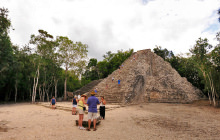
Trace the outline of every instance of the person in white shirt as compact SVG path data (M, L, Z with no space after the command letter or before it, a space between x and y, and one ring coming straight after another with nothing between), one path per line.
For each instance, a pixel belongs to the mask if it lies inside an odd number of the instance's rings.
M78 95L78 99L82 98L81 97L79 93Z
M101 95L100 108L100 115L103 121L104 118L105 120L105 108L106 102L103 95L102 97Z

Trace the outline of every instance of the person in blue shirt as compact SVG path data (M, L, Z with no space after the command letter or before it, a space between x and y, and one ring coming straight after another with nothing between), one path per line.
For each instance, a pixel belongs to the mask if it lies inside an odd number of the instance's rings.
M72 100L72 115L76 115L76 110L78 99L77 101L77 97L76 94Z
M53 97L51 100L50 104L52 104L52 105L51 109L55 109L56 100L54 96Z
M118 87L120 87L120 84L121 80L119 78L118 83Z
M97 92L97 88L96 87L94 91L95 93L96 95L98 91Z
M93 90L90 94L92 95L88 98L87 102L88 108L88 126L87 130L90 131L91 121L92 118L93 120L93 127L94 125L93 131L96 131L97 130L96 127L97 111L97 105L101 104L100 103L97 97L95 97L95 93L96 94Z

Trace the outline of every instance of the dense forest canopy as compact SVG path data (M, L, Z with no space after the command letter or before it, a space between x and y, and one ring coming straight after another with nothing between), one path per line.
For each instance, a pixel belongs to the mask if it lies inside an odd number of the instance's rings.
M88 45L81 42L74 42L70 39L68 37L60 36L55 37L46 31L39 29L37 34L31 34L29 44L22 46L17 46L13 44L10 39L9 33L11 26L11 22L8 16L9 12L7 8L0 8L0 101L33 101L48 101L53 96L58 97L67 98L67 91L74 91L94 80L105 78L115 70L133 53L133 48L125 51L119 49L116 54L109 51L103 55L103 60L98 62L96 58L87 59ZM166 61L170 63L179 73L182 77L186 77L192 84L204 92L210 100L210 104L213 102L216 107L218 104L220 89L220 31L215 35L218 42L217 46L212 46L206 38L198 38L193 47L189 51L188 57L184 57L180 55L174 55L174 53L160 46L156 46L153 50L156 54L162 57ZM220 15L220 10L218 10L218 14Z

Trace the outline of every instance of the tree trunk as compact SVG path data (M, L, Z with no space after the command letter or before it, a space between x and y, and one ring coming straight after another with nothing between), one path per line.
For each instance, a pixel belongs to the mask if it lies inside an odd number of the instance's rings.
M65 76L64 89L64 100L67 100L67 94L66 90L67 82L67 74L68 68L66 66Z
M55 98L57 98L57 86L58 80L54 79L55 89Z
M39 85L39 92L40 102L42 102L42 94L41 85Z
M67 77L65 77L64 88L64 100L66 100L67 99L66 94L66 89L67 81Z
M42 98L44 99L42 99L44 103L45 95L45 85L43 83L43 97Z
M219 107L219 98L217 98L217 107Z
M46 92L47 96L47 102L49 102L49 94L50 93Z
M46 93L47 97L47 102L49 102L49 87L50 87L49 85L47 90L46 88L46 84L44 87L45 87L44 92Z
M30 86L29 92L30 94L29 98L31 101L32 97L31 99L32 96L32 94L31 90L32 90Z
M51 91L52 90L50 93L49 97L52 97L53 95L54 89L52 87ZM55 95L54 94L54 96L55 96Z
M32 103L36 102L34 101L35 97L34 90L35 92L35 76L34 79L33 87L32 98Z
M211 96L208 90L208 94L210 105L210 107L212 103L211 99Z
M210 81L209 76L207 73L207 77L205 71L201 68L199 69L202 71L204 79L205 79L205 83L208 84L208 80ZM207 88L208 89L208 93L210 105L212 104L211 97L212 91L211 89L211 94L209 93L209 89ZM211 88L211 83L210 86ZM207 78L208 75L208 79Z
M17 96L17 82L15 82L15 102L16 104Z
M38 68L36 72L36 77L34 77L34 83L33 88L32 99L32 103L35 103L36 95L36 91L38 83L39 75L39 66L38 64ZM36 79L36 84L35 82Z
M215 89L211 75L211 71L208 75L207 73L209 81L211 90L212 96L214 107L216 107L216 98L214 97L216 97L215 93ZM210 77L209 75L210 73Z
M29 92L29 100L31 100L32 94L32 89L30 85ZM29 83L31 83L30 80L31 82L31 78L29 76Z
M32 96L32 103L36 102L35 101L35 79L37 78L34 77L33 89Z
M8 99L7 97L8 100L6 101L9 101L11 96L11 89L9 90Z

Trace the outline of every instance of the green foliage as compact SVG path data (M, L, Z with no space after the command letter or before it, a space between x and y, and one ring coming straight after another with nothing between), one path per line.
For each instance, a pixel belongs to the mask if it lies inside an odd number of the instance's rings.
M91 81L99 79L99 75L98 71L97 67L98 69L97 64L97 59L93 58L92 57L89 61L88 66L87 64L86 70L83 75L85 76L83 77L87 80L90 80Z
M76 69L82 66L83 65L85 65L85 59L87 56L88 49L87 51L88 46L86 44L82 44L81 42L72 43L74 42L67 37L58 36L56 41L58 44L58 56L60 61L64 66L67 70L70 69Z
M157 47L153 49L154 53L158 54L157 55L161 57L165 60L175 55L173 53L172 51L168 51L166 48L164 49L161 48L161 46L155 46Z
M199 71L197 67L195 66L194 61L191 57L187 58L176 56L174 56L168 59L167 60L176 71L182 76L180 77L186 77L188 81L194 85L196 87L202 90L204 87L204 85L201 80L202 80L201 75L199 75Z
M86 67L91 68L92 68L92 69L97 66L97 59L93 58L92 57L89 61L88 66Z
M97 64L97 59L93 58L89 60L86 71L84 72L83 77L86 80L90 80L90 81L99 79L107 77L110 74L115 70L129 57L130 57L133 52L133 49L131 49L127 51L120 50L119 49L117 53L113 53L110 51L109 51L105 53L107 54L103 55L104 59L103 61L99 61Z
M75 73L74 71L69 71L67 83L67 87L68 91L74 91L80 88L81 86L80 82L79 81L78 77Z
M37 86L37 99L39 99L42 95L43 99L47 96L47 99L55 93L55 84L57 88L57 93L59 97L63 96L64 83L66 75L66 71L62 69L61 64L68 62L66 58L66 54L71 57L67 58L70 59L74 59L74 61L69 61L69 68L74 68L74 73L68 74L67 88L71 91L78 89L82 86L78 78L86 62L84 58L86 58L88 46L80 42L72 43L70 47L65 47L61 48L59 42L61 40L54 40L53 36L47 32L43 30L38 30L39 35L31 35L30 43L35 47L32 51L28 45L26 45L22 48L18 46L13 46L8 35L11 22L8 18L8 9L0 8L0 61L0 92L3 94L0 94L0 101L6 100L7 101L15 99L15 100L30 100L33 90L34 78L36 78L36 72L39 67L39 73L40 73ZM40 92L45 93L40 96ZM65 38L60 37L58 39L63 39ZM71 42L71 40L67 40ZM73 54L72 56L69 54Z
M10 25L11 27L11 22L8 18L8 14L9 12L7 8L0 8L0 33L1 37L4 36L8 36ZM1 41L3 41L2 39Z
M219 42L212 51L211 54L211 59L216 67L217 70L220 71L220 32L218 32L216 36L217 41L219 41Z
M8 18L8 10L4 8L0 8L0 47L1 45L0 50L0 75L1 77L0 81L1 81L6 78L4 72L5 72L9 71L11 62L12 62L13 57L13 53L12 46L8 33L9 35L9 29L11 25L11 21ZM1 84L0 86L1 88Z
M67 97L66 93L67 95L66 91L70 90L68 89L67 88L68 70L70 69L76 71L74 72L78 72L79 76L82 72L83 68L84 67L86 63L86 59L88 50L87 51L88 46L86 44L82 44L81 42L72 43L74 42L67 37L59 36L58 36L56 40L56 41L58 45L58 56L59 60L63 65L65 68L65 73L64 90L64 99L65 101Z
M99 73L100 77L100 78L104 78L108 76L110 73L110 68L109 70L110 66L109 62L108 62L105 60L102 61L98 62L97 67L98 67L98 71L100 74Z
M107 57L102 61L106 61L108 62L107 67L108 71L108 75L112 73L114 70L118 69L119 66L129 57L130 57L133 52L133 49L130 49L130 50L123 52L123 50L120 51L119 49L118 52L116 54L112 54L108 52L107 53L109 57Z
M57 45L55 41L53 41L53 36L47 33L46 31L42 30L38 30L39 34L40 35L34 36L36 35L31 35L30 45L31 44L36 45L37 47L36 53L40 55L42 58L46 59L50 59L54 57L55 49L56 45Z
M191 52L193 56L196 60L197 61L202 64L206 63L208 60L206 56L209 51L212 47L213 46L208 43L208 39L207 38L203 39L199 38L196 42L196 43L192 49L190 49L190 53Z
M0 8L0 93L4 93L5 94L0 94L0 99L10 100L10 93L11 91L10 86L13 84L10 76L11 76L13 69L12 70L13 60L14 59L11 41L9 37L9 30L11 26L11 22L8 18L8 9L2 8Z
M198 68L202 75L204 80L203 80L205 87L204 92L205 90L208 94L211 103L211 98L215 106L218 106L217 102L216 104L216 100L219 100L219 92L220 94L219 85L220 73L218 69L219 67L218 63L219 57L219 44L212 50L211 51L212 45L209 44L207 39L206 38L204 39L199 38L194 46L190 51L192 53L192 57L194 61L195 66ZM218 39L218 33L217 35L217 41Z

